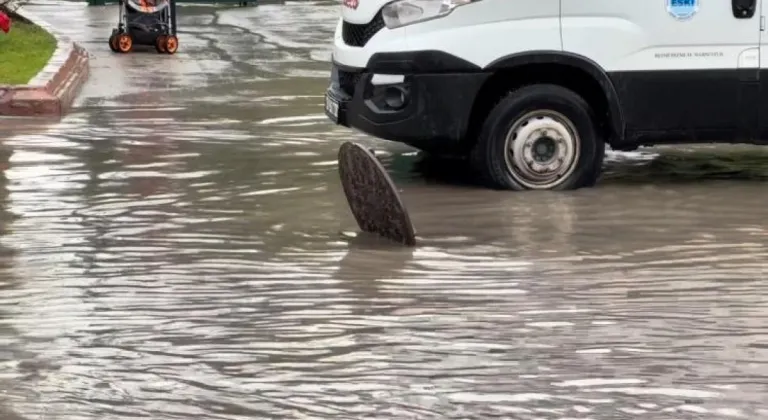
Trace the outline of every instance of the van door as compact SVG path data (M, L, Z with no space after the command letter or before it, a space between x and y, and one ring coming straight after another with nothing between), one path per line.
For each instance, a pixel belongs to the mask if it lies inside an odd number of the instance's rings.
M761 24L760 0L668 0L648 1L626 0L562 0L562 33L564 50L588 57L605 70L614 84L626 124L628 137L641 138L646 136L673 141L705 141L747 136L753 139L757 134Z

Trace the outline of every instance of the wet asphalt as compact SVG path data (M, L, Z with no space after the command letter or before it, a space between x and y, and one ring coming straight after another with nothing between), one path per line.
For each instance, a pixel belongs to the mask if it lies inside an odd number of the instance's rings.
M117 6L90 7L74 2L38 1L29 7L90 50L92 75L70 114L59 122L3 119L0 135L0 419L490 419L758 419L768 417L768 249L763 195L768 155L761 149L724 147L609 154L605 177L596 188L569 193L520 194L483 190L467 179L460 163L426 159L409 149L330 124L321 113L337 7L327 3L302 2L237 8L190 6L180 7L180 51L172 57L148 51L115 56L106 43L117 16ZM376 147L401 189L422 244L413 250L347 238L356 229L337 182L336 150L347 139Z

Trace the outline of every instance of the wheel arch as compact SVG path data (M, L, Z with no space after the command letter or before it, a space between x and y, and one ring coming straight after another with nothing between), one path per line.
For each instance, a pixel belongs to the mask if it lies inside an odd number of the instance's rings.
M610 138L606 140L619 142L624 137L625 123L617 92L607 72L591 59L577 54L567 52L542 50L540 51L530 51L512 54L498 59L487 65L483 70L491 73L502 74L528 68L533 69L545 67L551 67L563 70L575 70L587 76L595 82L602 93L602 97L605 101ZM475 101L482 100L481 93ZM522 80L521 84L526 84L527 80ZM550 79L545 82L552 82Z

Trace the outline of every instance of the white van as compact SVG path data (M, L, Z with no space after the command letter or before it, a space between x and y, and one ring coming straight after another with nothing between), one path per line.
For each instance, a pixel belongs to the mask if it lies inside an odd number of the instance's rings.
M606 143L616 150L630 150L653 144L716 142L764 144L768 142L768 43L760 0L343 0L342 15L334 35L333 68L325 105L326 115L337 123L385 139L404 143L428 152L467 154L490 187L516 190L539 189L573 189L594 185L600 174Z

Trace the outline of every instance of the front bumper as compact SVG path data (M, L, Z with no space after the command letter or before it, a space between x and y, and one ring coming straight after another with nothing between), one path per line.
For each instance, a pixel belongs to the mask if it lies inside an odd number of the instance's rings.
M356 129L382 139L404 143L423 150L439 152L448 151L459 145L467 134L472 107L476 96L489 74L474 71L445 73L433 72L406 73L398 82L372 85L374 73L363 69L344 67L334 63L331 76L331 82L326 94L326 115L337 124Z

